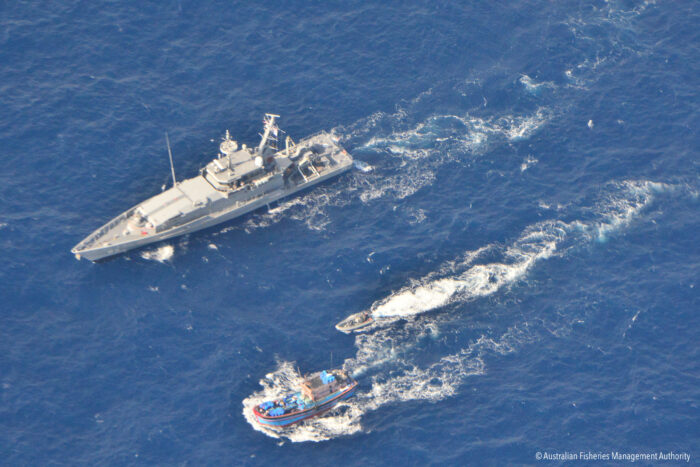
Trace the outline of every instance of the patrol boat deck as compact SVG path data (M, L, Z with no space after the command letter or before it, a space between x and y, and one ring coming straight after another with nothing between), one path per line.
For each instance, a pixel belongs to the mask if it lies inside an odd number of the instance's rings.
M240 147L231 139L228 130L220 148L220 155L200 170L200 175L181 182L175 182L173 187L129 209L95 231L72 249L76 257L96 261L153 243L210 227L235 218L349 170L353 164L353 159L328 132L317 133L296 143L287 135L284 150L277 149L277 137L280 131L275 122L277 115L266 114L264 132L258 148Z

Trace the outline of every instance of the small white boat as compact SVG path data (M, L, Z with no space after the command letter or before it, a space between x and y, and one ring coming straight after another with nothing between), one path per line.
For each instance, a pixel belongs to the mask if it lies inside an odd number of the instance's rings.
M337 324L335 325L336 329L344 333L349 333L357 331L368 326L374 322L374 320L369 312L365 311L357 313L351 315Z

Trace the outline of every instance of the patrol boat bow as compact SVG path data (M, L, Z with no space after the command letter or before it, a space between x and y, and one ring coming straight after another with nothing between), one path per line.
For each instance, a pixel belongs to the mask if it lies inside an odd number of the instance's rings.
M277 148L277 139L281 131L274 121L279 115L267 114L264 120L264 133L257 148L241 147L230 136L228 130L220 148L220 155L200 170L200 175L177 183L173 172L173 187L129 209L92 233L71 250L77 257L96 261L153 243L204 229L235 218L349 170L353 164L353 159L328 132L320 132L296 143L287 135L283 151Z

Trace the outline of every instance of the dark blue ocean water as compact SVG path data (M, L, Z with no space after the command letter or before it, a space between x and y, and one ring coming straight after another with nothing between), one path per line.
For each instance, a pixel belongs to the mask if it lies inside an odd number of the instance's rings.
M689 453L692 464L700 458L700 245L700 113L700 8L697 2L609 2L271 2L6 2L0 6L0 292L0 463L7 465L412 465L537 464L536 453ZM179 178L189 177L213 157L225 128L241 141L255 144L264 112L281 113L280 126L295 138L328 128L355 157L375 167L372 173L351 172L295 198L218 227L99 264L75 261L68 250L103 222L159 191L170 178L163 133L169 131ZM333 412L276 437L250 425L249 407L296 384L295 368L315 372L330 365L347 367L362 384L358 395ZM341 335L332 326L346 315L371 308L379 321L367 334Z

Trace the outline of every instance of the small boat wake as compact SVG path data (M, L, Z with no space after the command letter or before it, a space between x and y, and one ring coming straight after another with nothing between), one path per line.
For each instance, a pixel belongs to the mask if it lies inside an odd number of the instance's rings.
M625 181L610 184L614 193L596 207L597 217L590 221L575 221L549 220L537 223L525 229L521 236L510 246L488 245L475 251L468 251L460 259L449 262L434 272L374 303L371 308L371 315L379 325L384 321L380 318L412 316L446 306L455 301L462 302L490 295L523 279L535 264L554 255L563 255L571 248L591 240L605 241L607 236L628 225L654 198L654 194L675 190L677 186L647 181ZM488 262L479 262L488 256Z

